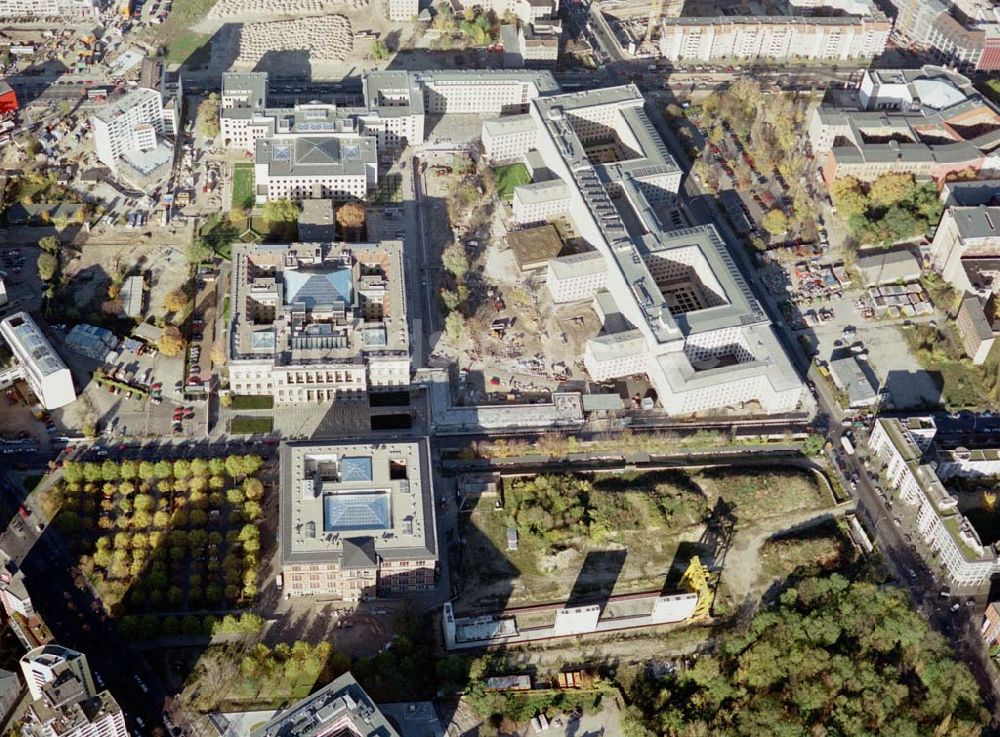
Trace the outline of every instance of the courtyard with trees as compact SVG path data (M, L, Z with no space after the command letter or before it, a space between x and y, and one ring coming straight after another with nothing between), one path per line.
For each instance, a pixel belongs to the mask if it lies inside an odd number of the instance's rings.
M155 612L218 611L244 605L256 596L261 552L260 523L263 513L264 484L257 476L263 461L256 455L231 455L225 458L142 461L66 462L61 480L52 488L46 504L59 511L54 523L70 538L81 569L100 596L106 610L114 616Z
M939 221L944 208L933 182L918 184L911 173L887 173L866 184L850 176L837 178L830 186L830 195L839 215L846 223L852 238L860 244L878 244L887 245L917 237L924 237Z

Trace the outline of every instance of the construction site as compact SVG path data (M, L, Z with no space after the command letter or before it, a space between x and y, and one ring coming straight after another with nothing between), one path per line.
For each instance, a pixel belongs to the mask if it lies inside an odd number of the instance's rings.
M685 0L604 0L599 3L601 20L605 22L622 53L637 57L652 57L658 55L657 46L659 35L659 26L664 17L680 17L685 8Z

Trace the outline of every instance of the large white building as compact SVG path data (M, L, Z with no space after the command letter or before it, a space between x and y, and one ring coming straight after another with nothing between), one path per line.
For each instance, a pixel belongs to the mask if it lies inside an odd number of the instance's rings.
M659 51L661 56L674 62L695 61L770 59L852 60L870 59L883 53L892 28L892 22L880 14L869 17L837 16L825 17L751 16L685 17L664 18L660 26Z
M266 73L232 73L223 75L219 129L226 146L255 154L255 193L258 203L283 196L292 199L331 198L340 201L362 198L377 182L378 151L423 142L425 114L523 111L532 97L559 89L551 75L544 72L478 70L429 72L371 71L363 79L364 106L350 109L329 104L298 105L293 108L267 107L268 82Z
M0 0L0 18L5 20L40 19L46 18L63 21L70 20L91 20L96 18L98 14L98 8L94 0Z
M175 144L180 124L180 102L183 96L179 78L167 79L159 62L146 59L141 70L140 85L96 112L91 118L97 158L117 175L144 189L151 189L168 175L173 159L173 144L163 140L168 137Z
M544 219L568 217L578 240L584 240L592 250L550 260L546 284L555 302L590 301L603 323L602 331L587 342L583 359L592 380L601 381L645 373L665 410L675 415L727 408L744 410L755 404L768 414L794 410L802 397L802 383L780 345L766 315L753 296L714 225L669 232L663 224L675 202L682 174L646 115L642 94L633 85L537 98L528 106L536 131L533 141L525 135L520 121L506 130L488 122L489 149L510 156L540 155L545 175L535 182L515 188L512 205L515 221L525 225Z
M45 409L55 409L75 401L76 396L71 372L32 318L27 313L19 312L0 321L0 334L9 346L17 362L16 370L3 372L7 385L22 377Z
M235 394L272 396L277 404L327 403L343 396L361 396L372 387L401 387L410 384L410 361L401 242L390 241L377 244L337 244L299 243L288 245L235 245L233 251L233 289L229 369L230 387Z

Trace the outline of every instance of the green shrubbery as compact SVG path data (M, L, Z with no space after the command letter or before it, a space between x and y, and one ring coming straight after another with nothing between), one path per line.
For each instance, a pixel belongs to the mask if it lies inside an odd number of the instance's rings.
M551 550L567 547L578 536L598 543L612 538L619 532L647 529L678 529L701 521L708 512L707 500L695 490L663 480L650 486L630 477L608 477L593 481L581 476L565 475L541 475L526 479L514 479L505 491L505 501L508 514L522 536L541 541Z

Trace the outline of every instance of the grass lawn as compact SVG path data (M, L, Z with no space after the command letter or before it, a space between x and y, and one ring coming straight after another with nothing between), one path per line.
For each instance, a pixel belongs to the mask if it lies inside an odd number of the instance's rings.
M220 215L214 215L207 220L202 227L200 233L207 245L220 256L228 260L231 259L231 245L239 236L238 228L234 227L228 220Z
M190 68L208 62L210 53L210 35L187 31L178 35L168 42L166 58L169 63L187 64Z
M230 423L230 432L237 434L246 434L269 433L273 431L273 418L264 417L235 416Z
M235 163L233 167L232 190L232 206L235 207L239 206L247 209L253 206L254 202L254 175L253 164L247 163Z
M207 63L208 56L210 36L189 30L203 19L217 0L174 0L172 9L164 23L148 31L150 41L166 46L167 63L184 63L189 67Z
M996 79L990 79L979 85L980 90L992 101L995 103L1000 104L1000 80Z
M273 397L268 395L235 395L232 399L232 408L239 410L252 410L269 409L273 408Z
M496 179L498 196L506 200L512 199L514 188L517 186L530 183L532 181L529 173L525 165L521 163L512 164L498 167L493 169Z

